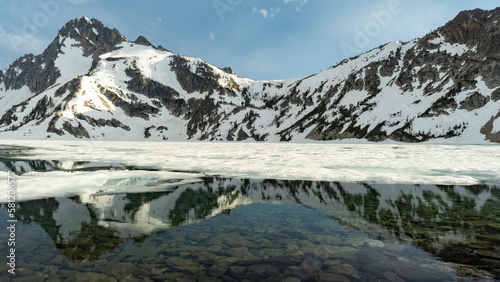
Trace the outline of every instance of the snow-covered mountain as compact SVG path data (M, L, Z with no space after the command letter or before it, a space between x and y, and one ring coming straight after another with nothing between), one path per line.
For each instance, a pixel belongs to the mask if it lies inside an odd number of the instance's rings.
M405 142L476 143L500 143L500 8L489 11L477 10L461 12L455 19L422 38L409 42L394 42L379 47L357 57L348 59L323 72L303 78L278 81L258 81L239 77L229 68L219 68L200 59L177 55L160 46L153 46L144 36L130 42L117 30L106 27L98 20L81 17L68 22L41 55L29 54L15 61L8 70L0 70L0 138L130 140L228 140L287 141L361 139L372 141L392 140Z

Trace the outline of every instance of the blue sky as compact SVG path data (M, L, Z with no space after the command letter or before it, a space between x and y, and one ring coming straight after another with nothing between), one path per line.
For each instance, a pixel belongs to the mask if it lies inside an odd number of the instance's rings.
M255 79L282 79L300 77L316 73L338 63L343 59L392 41L407 41L421 36L453 19L459 11L477 8L490 9L500 6L497 0L468 1L458 0L431 1L427 0L374 0L366 1L308 0L167 0L147 1L77 0L1 0L0 5L0 69L6 68L17 58L27 53L40 54L55 37L59 29L68 21L79 16L85 16L98 19L111 28L116 28L130 40L135 40L139 35L143 35L156 45L160 45L178 54L198 57L220 67L231 66L238 75Z

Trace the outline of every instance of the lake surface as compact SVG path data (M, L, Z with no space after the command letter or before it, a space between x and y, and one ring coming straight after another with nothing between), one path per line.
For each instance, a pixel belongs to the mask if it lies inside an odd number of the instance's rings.
M430 158L432 154L446 158L439 146L345 145L270 144L271 148L257 144L230 145L223 153L219 142L212 151L204 144L188 143L159 146L155 143L105 143L101 146L80 142L26 144L3 141L0 150L0 167L16 173L18 198L16 214L16 275L8 274L9 266L5 263L0 264L0 281L45 281L122 281L275 281L466 281L476 278L493 281L500 278L500 198L498 148L493 146L444 146L442 150L455 153L457 167L447 163L438 173ZM9 253L7 226L8 216L7 205L0 206L0 254L5 258ZM318 166L331 167L332 179L320 172L317 180L307 179ZM341 175L351 170L361 181L348 181ZM299 176L287 178L278 161ZM348 149L343 162L335 159ZM417 169L416 161L429 165ZM359 158L368 158L372 163L362 163ZM256 163L250 157L251 150L255 152ZM190 149L194 160L187 161ZM392 183L396 179L404 179L403 183Z

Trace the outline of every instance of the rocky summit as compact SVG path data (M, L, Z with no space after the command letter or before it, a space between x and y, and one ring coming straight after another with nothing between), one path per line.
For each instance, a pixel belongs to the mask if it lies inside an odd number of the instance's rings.
M118 30L109 28L96 19L76 18L67 23L43 53L38 55L28 54L12 63L8 70L0 70L0 139L47 139L144 140L270 141L351 140L449 143L454 144L477 144L500 143L500 8L491 11L477 10L461 12L456 18L422 38L407 42L389 43L353 58L348 58L330 69L304 78L276 81L257 81L237 76L231 67L220 68L197 58L178 55L160 46L155 46L142 36L133 41L128 40Z

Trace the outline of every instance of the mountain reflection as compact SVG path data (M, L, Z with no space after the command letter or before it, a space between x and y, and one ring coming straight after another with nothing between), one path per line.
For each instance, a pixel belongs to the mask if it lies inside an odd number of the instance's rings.
M26 223L37 223L43 228L63 254L68 258L77 261L98 259L103 253L117 249L128 237L140 242L152 234L180 226L202 221L222 213L229 215L235 207L260 202L268 202L300 205L337 219L343 224L363 231L382 240L390 242L408 242L448 262L470 265L489 272L496 278L500 278L500 208L500 188L493 185L459 186L421 185L392 185L382 184L271 180L225 179L215 177L205 179L201 182L181 185L174 189L163 192L105 195L87 194L69 198L56 198L19 203L18 219Z
M0 171L11 171L17 175L21 175L31 171L43 172L52 171L94 171L112 169L122 169L125 167L120 164L115 163L97 162L73 161L66 161L64 162L56 160L51 161L43 160L31 160L19 159L8 157L2 157L0 153Z
M69 199L52 199L37 200L21 203L17 215L24 223L38 223L47 233L54 242L56 246L66 258L78 261L98 259L102 255L109 250L113 250L120 246L125 240L115 235L115 231L98 224L99 220L94 210L88 206L82 205L76 214L73 205L81 205L77 197ZM67 219L62 219L63 215ZM83 221L82 217L87 217Z

